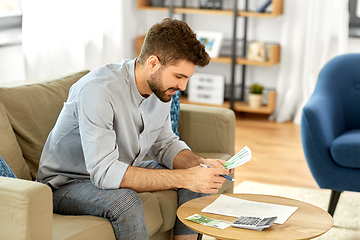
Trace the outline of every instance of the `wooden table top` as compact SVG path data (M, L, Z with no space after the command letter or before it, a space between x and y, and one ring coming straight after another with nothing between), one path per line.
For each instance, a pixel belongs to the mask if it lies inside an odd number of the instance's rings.
M328 231L333 225L333 218L324 210L311 204L297 200L277 196L254 194L224 194L226 195L246 200L298 207L294 214L283 224L273 224L270 228L259 231L237 228L231 226L223 230L213 227L206 226L184 219L196 213L214 219L224 220L232 222L237 218L220 215L201 212L201 210L214 201L219 195L213 195L192 200L184 204L178 208L177 213L178 218L188 227L199 233L214 237L217 239L250 239L254 240L275 239L283 240L298 239L311 239L321 235Z

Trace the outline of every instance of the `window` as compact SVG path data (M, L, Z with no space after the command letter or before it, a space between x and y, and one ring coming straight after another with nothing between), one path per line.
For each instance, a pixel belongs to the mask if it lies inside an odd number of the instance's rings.
M349 37L360 37L360 0L349 0L349 11L350 15L349 22Z
M21 35L22 17L21 0L1 0L0 3L0 47L3 46L18 44L21 44Z
M21 0L1 0L0 5L0 17L17 16L21 15Z

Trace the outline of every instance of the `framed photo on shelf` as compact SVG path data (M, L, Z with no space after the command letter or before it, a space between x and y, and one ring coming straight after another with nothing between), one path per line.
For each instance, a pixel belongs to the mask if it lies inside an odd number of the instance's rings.
M224 101L225 76L212 74L195 73L189 80L188 93L188 100L191 102L195 102L211 104L222 105Z
M249 60L261 62L263 62L267 60L267 47L265 43L264 42L252 41L248 43L247 58Z
M197 30L199 31L195 31L197 37L205 47L206 51L207 51L211 58L215 58L219 57L219 55L223 38L223 32L209 31Z

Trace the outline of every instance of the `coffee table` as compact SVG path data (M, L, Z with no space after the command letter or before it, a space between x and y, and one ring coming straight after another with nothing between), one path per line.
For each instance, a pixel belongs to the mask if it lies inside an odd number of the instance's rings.
M329 230L333 225L333 217L324 210L311 204L297 200L276 196L256 194L224 194L226 195L246 200L299 207L298 208L295 213L283 224L273 224L270 228L259 231L237 228L231 226L223 230L217 228L206 226L187 220L186 218L196 213L214 219L225 220L231 222L233 222L237 217L232 217L201 212L201 210L214 201L220 195L212 195L192 200L184 204L178 208L177 213L178 218L187 226L200 234L204 234L219 239L250 239L254 240L275 239L283 240L298 239L311 239L320 236Z

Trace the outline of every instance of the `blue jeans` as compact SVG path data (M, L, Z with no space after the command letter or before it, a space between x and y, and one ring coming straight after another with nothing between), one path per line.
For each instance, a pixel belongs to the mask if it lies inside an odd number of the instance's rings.
M137 239L141 240L148 239L144 218L144 214L141 201L136 191L125 188L110 190L102 190L97 188L89 181L81 181L64 185L57 190L53 190L53 200L54 212L58 214L69 215L91 215L106 218L111 222L116 239ZM186 189L175 189L178 193L178 206L192 199L208 195L194 192ZM174 235L184 235L195 234L197 233L188 228L177 218L174 229ZM166 168L160 165L153 161L148 161L143 163L140 167L151 168Z

